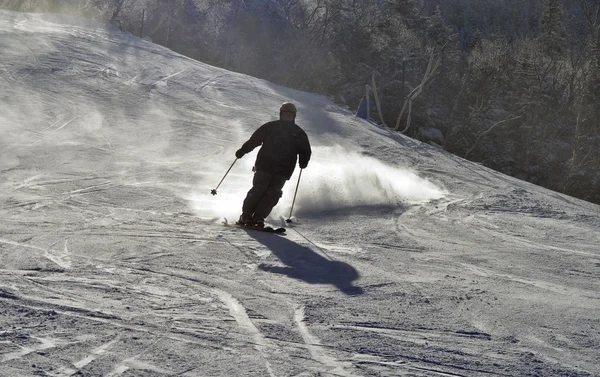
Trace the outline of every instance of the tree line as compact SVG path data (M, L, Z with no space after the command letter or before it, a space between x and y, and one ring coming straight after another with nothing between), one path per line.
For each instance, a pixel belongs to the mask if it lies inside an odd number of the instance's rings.
M332 96L338 102L355 108L365 92L365 87L375 76L383 119L388 126L425 141L433 141L449 151L521 179L600 204L600 68L600 0L101 0L0 0L0 6L14 10L71 13L108 22L139 37L151 37L154 42L201 61L227 69L266 79L285 86Z

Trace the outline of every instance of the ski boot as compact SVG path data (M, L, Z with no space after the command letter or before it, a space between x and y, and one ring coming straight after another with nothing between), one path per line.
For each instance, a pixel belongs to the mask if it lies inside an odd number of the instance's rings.
M261 228L261 229L265 227L264 219L259 217L253 217L252 221L247 225L257 228Z
M253 224L253 220L252 215L244 214L242 214L239 219L237 223L239 225L246 226L250 226Z

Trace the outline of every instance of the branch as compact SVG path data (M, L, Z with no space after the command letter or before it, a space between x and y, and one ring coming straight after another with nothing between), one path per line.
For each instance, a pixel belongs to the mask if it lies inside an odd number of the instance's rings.
M581 0L582 5L584 9L584 13L586 18L587 19L589 24L592 24L591 15L589 9L589 7L586 0Z
M126 0L115 0L115 8L109 22L111 23L115 22L121 11Z
M586 0L581 0L581 2L583 6L585 15L588 22L592 28L597 26L600 19L600 6L596 9L596 13L594 16L592 13L592 9L591 11L589 5Z
M517 116L510 119L508 118L499 122L498 122L489 128L489 129L478 136L474 144L467 152L463 158L467 159L469 154L475 149L481 139L490 133L498 126L509 121L515 120L520 118L523 116Z
M375 79L375 75L372 75L372 81L374 97L375 97L376 104L380 119L383 125L387 128L387 126L384 120L383 114L382 112L380 103L378 95L377 90Z
M412 103L421 93L428 80L430 79L439 67L441 63L441 54L434 66L433 63L435 54L435 50L432 50L424 77L420 85L411 92L405 101L401 112L396 121L395 130L399 130L402 117L407 106L408 105L409 112L408 113L407 124L402 133L406 133L410 127L411 123Z
M412 102L412 99L415 94L419 89L422 86L420 85L412 90L406 98L401 111L397 119L395 127L395 130L398 131L400 127L400 123L407 105L409 105L409 102ZM430 57L426 71L425 76L426 78L430 69L433 57L433 53ZM403 62L404 65L407 62Z

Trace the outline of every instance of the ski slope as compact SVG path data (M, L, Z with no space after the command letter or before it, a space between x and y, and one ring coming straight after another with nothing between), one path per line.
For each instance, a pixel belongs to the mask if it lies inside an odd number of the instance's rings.
M91 21L48 14L25 14L0 11L0 370L1 376L600 376L600 207L520 181L358 119L325 97L285 88L262 80L213 67ZM276 118L279 105L286 100L298 104L298 123L307 133L313 146L313 158L303 174L294 211L297 220L282 237L232 227L251 182L256 151L236 163L214 197L209 194L235 159L234 153L259 125ZM295 171L269 221L277 227L288 216L299 171Z

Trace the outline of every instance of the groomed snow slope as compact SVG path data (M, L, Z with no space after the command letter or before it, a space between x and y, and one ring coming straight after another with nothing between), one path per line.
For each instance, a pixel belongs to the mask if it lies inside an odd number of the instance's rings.
M54 15L22 14L0 10L0 376L12 376L600 376L600 207L506 176L362 121L322 96L300 92L196 62L164 48L91 22ZM234 152L260 124L276 118L278 106L288 100L299 106L298 124L306 130L313 145L313 159L303 174L295 209L296 221L285 237L246 231L221 223L236 218L252 177L254 153L239 160L214 197L210 194L234 159ZM296 171L270 221L276 226L287 215L298 176Z

